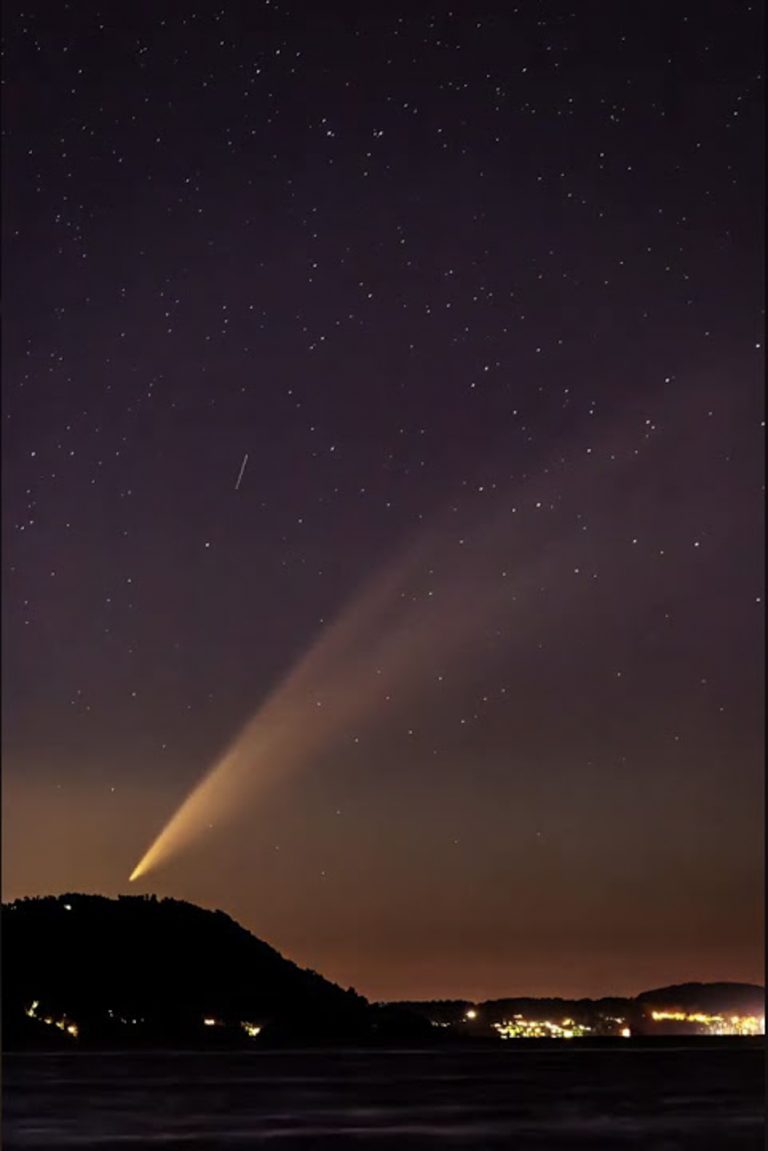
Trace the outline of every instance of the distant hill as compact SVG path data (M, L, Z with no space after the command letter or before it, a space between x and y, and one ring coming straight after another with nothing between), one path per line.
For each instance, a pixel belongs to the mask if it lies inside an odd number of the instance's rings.
M486 1033L493 1022L520 1016L530 1019L560 1020L567 1018L589 1027L596 1034L616 1034L615 1024L619 1019L636 1035L675 1031L671 1021L652 1022L652 1012L716 1015L746 1015L763 1016L765 1009L765 990L761 985L721 982L717 983L689 983L647 990L634 997L605 997L598 999L579 999L516 997L474 1003L464 1000L402 1001L396 1005L409 1013L421 1015L438 1028L460 1029L468 1038Z
M68 894L16 901L2 906L2 1039L4 1049L60 1046L123 1047L208 1047L254 1044L367 1044L499 1039L493 1024L521 1015L529 1020L570 1020L595 1035L617 1036L625 1026L635 1035L673 1032L675 1023L653 1021L652 1012L764 1015L764 988L736 983L686 984L647 991L636 997L593 1000L510 998L475 1004L465 1000L375 1004L290 961L220 911L205 910L188 903L151 896L123 896L113 900L96 895Z
M755 985L738 983L718 982L712 983L688 983L659 988L643 992L635 998L639 1004L657 1010L685 1010L689 1012L721 1013L730 1014L764 1010L765 988Z
M312 971L300 968L224 914L171 899L125 896L114 900L95 895L67 894L61 896L20 900L2 907L2 1009L3 1043L6 1048L56 1042L101 1045L199 1045L243 1043L255 1039L271 1042L362 1042L423 1036L432 1029L424 1020L401 1010L372 1006L352 989L346 991Z

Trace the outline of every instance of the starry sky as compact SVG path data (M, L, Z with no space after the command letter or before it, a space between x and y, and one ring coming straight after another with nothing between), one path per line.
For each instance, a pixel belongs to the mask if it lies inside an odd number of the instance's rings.
M761 980L763 968L763 203L761 5L742 2L308 3L10 2L4 7L3 895L128 890L129 873L188 794L233 746L238 766L199 810L194 832L136 887L224 909L292 958L374 998L626 993L685 979Z

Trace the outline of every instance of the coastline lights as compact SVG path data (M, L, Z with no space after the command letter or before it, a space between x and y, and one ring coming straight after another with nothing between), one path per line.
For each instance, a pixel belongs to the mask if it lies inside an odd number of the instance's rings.
M757 1036L765 1034L765 1020L764 1016L734 1014L729 1016L708 1014L700 1012L687 1013L682 1011L663 1011L653 1010L650 1018L655 1022L671 1021L697 1025L704 1028L706 1034L726 1036Z
M66 1016L60 1019L56 1019L48 1015L42 1017L36 1013L40 1005L40 1000L34 1000L25 1011L26 1016L49 1026L52 1026L68 1034L74 1038L77 1038L79 1031L78 1025L69 1020Z
M524 1038L529 1039L548 1038L567 1039L581 1038L591 1034L593 1029L585 1025L579 1024L570 1019L557 1023L547 1020L530 1020L520 1015L516 1015L510 1020L503 1020L492 1025L502 1039L511 1039Z

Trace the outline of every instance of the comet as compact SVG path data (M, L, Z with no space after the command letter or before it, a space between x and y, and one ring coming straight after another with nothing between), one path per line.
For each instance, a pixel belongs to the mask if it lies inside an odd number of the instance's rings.
M450 669L457 680L496 657L509 659L516 646L545 631L559 636L563 619L579 617L578 597L588 597L591 574L583 571L583 506L590 506L590 533L614 536L623 519L636 473L637 439L623 445L609 438L614 450L602 464L592 457L577 470L563 458L538 481L529 480L514 493L487 495L482 486L460 506L452 506L365 587L312 642L306 652L181 803L134 868L129 880L141 880L202 838L211 824L221 825L241 814L256 797L294 773L306 770L316 758L366 726L392 721L398 707L409 706L436 690L439 670ZM569 597L543 599L541 593L551 573L564 564L574 576ZM641 440L643 453L658 453L658 443Z
M220 825L235 814L247 799L308 764L319 753L382 714L387 696L409 701L435 682L434 668L460 655L466 658L472 647L485 642L486 630L511 596L511 588L495 577L496 558L490 559L487 539L480 554L464 546L467 538L455 527L442 524L413 545L404 555L370 583L319 637L182 803L132 871L131 881L139 880L192 843L213 823Z
M503 648L498 637L512 624L519 638L536 618L520 613L517 602L529 592L535 591L552 559L550 519L531 502L526 517L506 502L480 528L449 511L353 599L326 628L185 799L134 868L130 881L140 880L200 839L212 823L222 826L268 788L307 767L318 755L339 744L349 733L393 717L392 705L409 705L435 689L438 669L455 665L462 676L475 662L486 661ZM511 539L520 558L508 574L500 558L509 548ZM581 530L575 520L570 534L575 540Z
M383 668L372 668L370 658L387 665L387 683L395 669L391 650L395 644L392 634L385 640L384 621L393 609L407 566L402 564L380 577L327 629L178 808L131 873L130 881L137 881L198 836L212 822L222 822L236 809L245 793L257 791L298 766L352 722L360 722L381 696Z

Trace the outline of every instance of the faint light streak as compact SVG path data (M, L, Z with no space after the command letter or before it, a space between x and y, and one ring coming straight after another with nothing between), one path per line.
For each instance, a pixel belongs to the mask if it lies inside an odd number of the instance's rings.
M234 491L238 491L240 487L249 456L248 453L245 453L242 461L236 482Z

